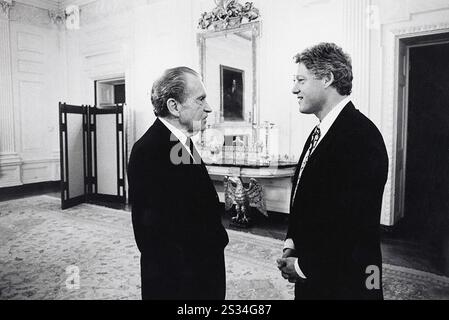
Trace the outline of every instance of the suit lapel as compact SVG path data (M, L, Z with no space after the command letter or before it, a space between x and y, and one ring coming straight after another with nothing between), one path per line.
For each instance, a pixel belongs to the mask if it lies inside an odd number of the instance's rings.
M171 153L173 149L180 145L182 150L181 157L183 157L181 163L178 165L185 169L189 177L190 181L194 181L200 177L209 179L209 175L206 167L202 159L196 149L194 147L194 155L196 159L199 159L199 162L195 162L195 159L191 156L189 151L186 147L158 118L155 123L158 129L161 133L162 139L167 142L168 148L168 152ZM188 155L188 160L190 161L185 161L184 155ZM212 183L209 181L210 185Z
M335 139L344 128L344 124L346 116L350 112L355 108L350 101L342 110L331 126L326 134L322 139L313 152L309 159L308 163L313 162L316 158L320 157L320 154L326 152L332 144L333 139ZM304 170L304 172L307 168L307 165Z
M180 146L182 151L180 155L182 158L181 164L194 165L199 165L203 163L202 159L194 147L195 153L195 158L190 155L190 151L186 147L162 122L158 117L154 124L155 127L162 140L167 142L168 150L171 155L172 150L178 146ZM199 163L194 160L196 159L201 159ZM187 154L188 156L188 162L187 159Z
M345 119L348 113L356 109L350 101L343 109L329 129L327 133L316 147L312 154L309 158L306 166L303 170L302 179L306 176L311 167L312 163L326 152L332 144L333 139L335 139L344 128ZM295 171L294 179L292 184L292 188L290 200L291 206L293 206L293 192L298 180L299 169L310 145L311 139L314 130L312 130L305 145L301 156ZM297 198L300 191L298 190L302 187L298 185ZM327 159L322 160L327 162Z
M313 132L313 129L312 131L309 135L308 139L307 139L302 151L302 152L297 165L296 168L294 176L293 176L291 193L290 198L291 207L293 204L293 196L294 190L296 186L299 174L300 168L302 164L304 158L310 145Z

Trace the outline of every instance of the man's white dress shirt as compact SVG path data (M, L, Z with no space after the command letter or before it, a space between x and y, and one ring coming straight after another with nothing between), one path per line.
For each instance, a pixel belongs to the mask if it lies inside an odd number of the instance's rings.
M159 119L171 132L184 146L191 156L194 158L190 151L190 147L187 144L188 137L180 130L171 124L166 120L162 118L159 117Z

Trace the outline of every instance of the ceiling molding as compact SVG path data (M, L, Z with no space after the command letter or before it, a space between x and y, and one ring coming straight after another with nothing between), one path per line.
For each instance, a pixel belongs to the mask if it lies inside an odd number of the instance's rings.
M15 0L15 2L30 6L31 6L43 9L52 10L57 10L59 7L59 0Z
M95 0L59 0L60 6L61 8L65 8L70 5L76 5L80 7L91 3L97 1Z
M61 9L65 8L70 5L74 5L83 6L96 1L97 0L14 0L17 2L22 4L31 6L44 9L53 10Z

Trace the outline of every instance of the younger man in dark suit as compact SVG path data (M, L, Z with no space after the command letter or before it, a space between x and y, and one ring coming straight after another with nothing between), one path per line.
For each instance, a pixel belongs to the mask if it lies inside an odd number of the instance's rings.
M382 263L380 243L380 218L383 193L388 171L388 158L382 136L374 124L355 108L349 97L352 89L352 70L350 57L334 44L321 43L297 55L298 70L294 80L293 92L298 98L300 113L313 114L320 120L309 137L300 158L293 182L288 230L282 259L278 259L278 266L284 278L295 283L295 299L382 299Z
M132 220L136 242L141 254L141 279L143 299L162 299L177 300L206 299L221 300L225 298L225 274L224 249L228 242L228 236L221 222L222 211L216 191L205 166L198 154L190 138L205 127L207 115L211 110L207 102L205 89L198 73L186 67L179 67L167 70L153 85L151 99L157 119L144 135L133 145L128 168L128 174L130 201L132 206Z

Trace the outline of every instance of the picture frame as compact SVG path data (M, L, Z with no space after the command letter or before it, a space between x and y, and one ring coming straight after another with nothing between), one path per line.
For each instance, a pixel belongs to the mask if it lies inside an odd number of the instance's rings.
M245 78L245 74L244 70L238 69L230 66L220 65L220 111L223 121L226 122L234 121L239 122L245 121L245 108L244 104L245 88L244 84Z

